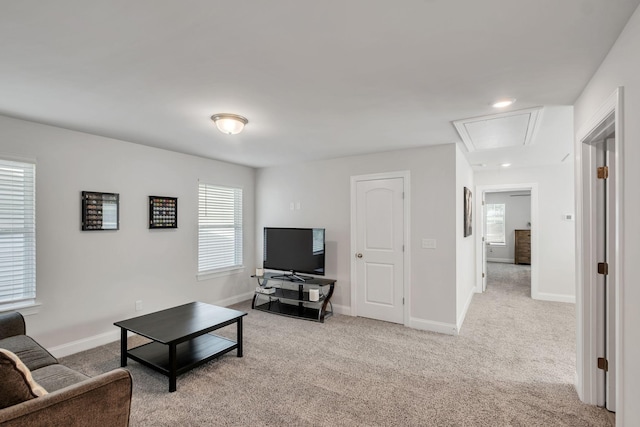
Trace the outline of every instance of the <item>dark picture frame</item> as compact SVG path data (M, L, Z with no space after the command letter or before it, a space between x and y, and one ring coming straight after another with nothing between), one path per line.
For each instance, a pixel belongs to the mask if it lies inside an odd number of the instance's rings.
M177 212L178 208L178 200L176 197L154 196L149 196L149 229L176 229L178 222Z
M472 193L470 189L466 187L464 187L464 237L472 236Z
M81 231L108 231L119 230L119 193L110 193L87 191L81 191Z

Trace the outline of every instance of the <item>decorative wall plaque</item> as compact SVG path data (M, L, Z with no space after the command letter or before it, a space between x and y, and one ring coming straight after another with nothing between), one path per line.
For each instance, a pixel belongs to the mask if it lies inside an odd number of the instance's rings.
M81 230L86 231L119 230L119 194L115 193L109 193L82 191L81 196Z
M173 197L149 196L149 229L156 229L177 228L177 198Z

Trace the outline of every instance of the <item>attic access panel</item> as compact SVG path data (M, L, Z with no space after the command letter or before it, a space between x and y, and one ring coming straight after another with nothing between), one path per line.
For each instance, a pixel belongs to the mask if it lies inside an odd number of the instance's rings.
M453 123L466 147L469 152L481 151L509 147L520 147L532 144L541 121L542 107L533 108L455 121Z

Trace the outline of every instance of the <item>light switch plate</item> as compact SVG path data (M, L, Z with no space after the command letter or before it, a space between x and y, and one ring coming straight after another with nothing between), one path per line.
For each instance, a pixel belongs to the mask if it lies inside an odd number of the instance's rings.
M423 238L422 241L422 248L431 249L435 249L436 247L436 240L434 239L429 239Z

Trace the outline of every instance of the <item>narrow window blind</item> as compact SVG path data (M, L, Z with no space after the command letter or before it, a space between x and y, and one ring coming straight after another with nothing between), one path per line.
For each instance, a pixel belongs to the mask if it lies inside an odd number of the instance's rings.
M199 183L198 235L198 272L200 273L243 266L243 248L242 189L215 186Z
M35 164L0 159L0 304L12 303L36 298L36 258L35 235Z
M505 204L487 204L486 214L487 236L487 243L506 244L505 217Z

